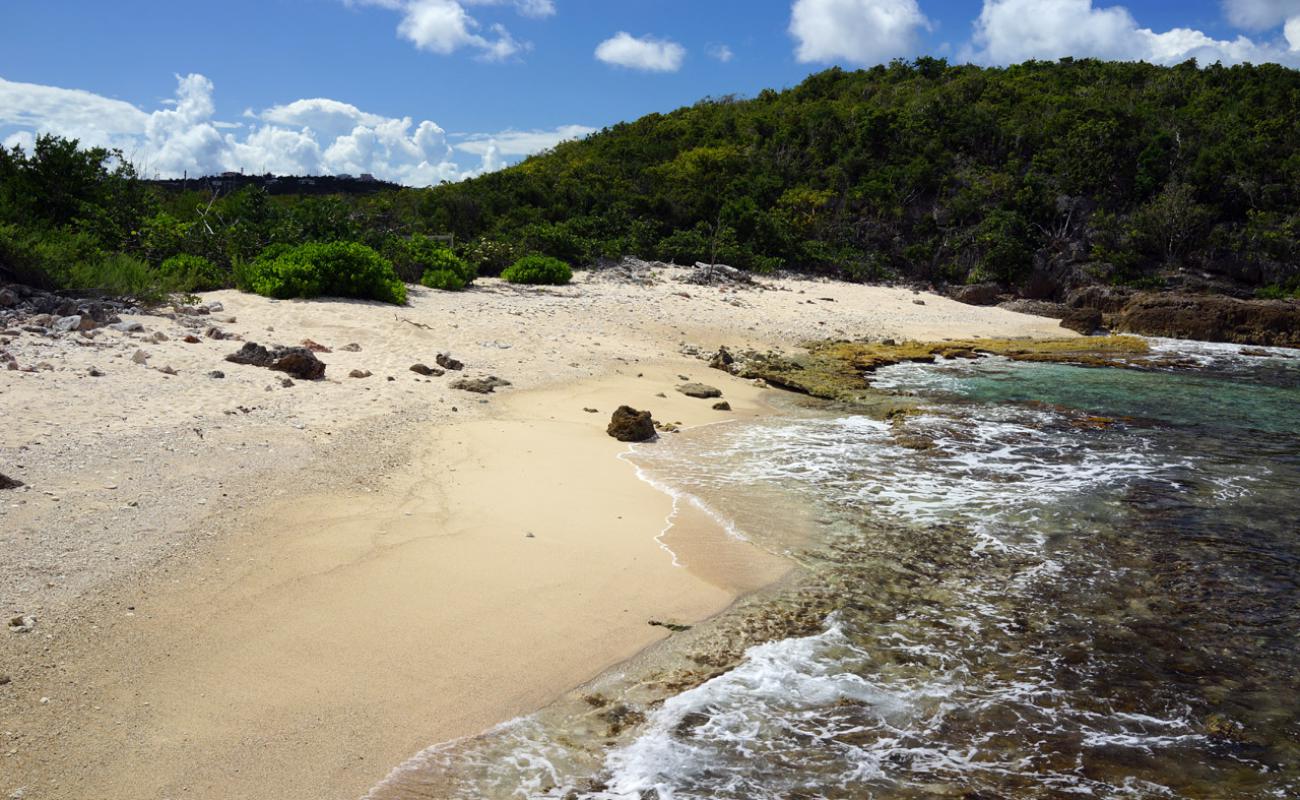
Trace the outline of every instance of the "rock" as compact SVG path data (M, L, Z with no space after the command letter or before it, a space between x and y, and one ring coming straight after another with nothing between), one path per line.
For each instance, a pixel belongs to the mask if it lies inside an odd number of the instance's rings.
M715 387L700 383L687 383L677 387L677 391L689 397L701 399L707 399L722 397L722 392Z
M439 353L436 357L436 363L441 367L447 370L454 371L462 371L465 365L460 361L455 359L448 353Z
M1001 291L1000 287L993 283L985 283L960 287L953 291L951 296L955 301L970 305L985 306L997 304Z
M1068 312L1060 322L1060 326L1087 336L1093 334L1103 327L1102 313L1095 309L1075 309Z
M428 367L428 366L421 363L413 364L409 369L411 371L424 376L432 376L439 377L445 374L445 371L441 369Z
M156 344L168 341L170 338L160 331L155 331L155 332L146 337L146 341Z
M22 482L0 473L0 490L11 490L25 485Z
M657 435L651 412L647 411L639 411L625 405L619 407L613 414L607 429L607 434L621 442L643 442L653 439Z
M709 265L702 262L697 262L693 270L680 280L684 283L697 285L748 286L753 285L752 277L741 270L722 264Z
M183 339L184 342L190 344L198 344L201 340L197 337L191 334L192 335L186 335Z
M0 290L0 308L11 308L17 305L19 301L18 295L8 288L4 288Z
M18 615L11 619L8 626L10 632L15 633L28 633L35 629L37 621L35 617L30 615Z
M208 376L212 379L223 379L226 377L225 373L219 370L213 370L208 373Z
M340 348L341 351L348 352L360 352L362 348L359 344L355 343L350 343Z
M926 301L919 299L913 299L912 302L913 304L921 306L926 306Z
M248 342L238 352L228 355L225 360L232 363L262 367L287 373L302 380L318 380L324 376L327 367L311 351L301 347L267 349L253 342Z
M735 358L725 346L720 346L717 351L711 358L708 365L712 368L730 372L731 368L735 362Z
M1089 308L1098 310L1106 314L1119 312L1134 296L1134 290L1107 286L1095 285L1081 288L1068 294L1065 300L1065 305L1071 308Z
M146 364L150 357L148 353L141 349L138 349L133 355L131 360L137 364Z
M95 327L93 320L90 320L79 315L62 316L53 322L53 329L59 332L68 332L89 329ZM89 323L90 328L83 328L83 319Z
M328 347L309 339L304 339L301 343L302 346L315 353L330 353L333 351Z
M1111 329L1145 335L1255 345L1286 347L1300 347L1300 302L1277 300L1240 300L1219 295L1193 295L1162 293L1138 294L1111 318Z
M101 377L105 376L105 373L93 366L88 369L88 375L91 377Z
M355 369L350 371L349 377L355 379L363 379L371 377L372 373L370 371Z
M142 323L136 322L119 322L108 325L108 327L114 330L125 333L130 333L143 332L145 329Z
M224 311L224 305L218 301L213 301L206 304L206 307L209 313L220 313Z
M169 365L166 365L158 369L158 371L164 374L171 375L178 375L177 371Z
M510 382L498 378L493 375L486 378L467 379L463 378L450 383L451 388L473 393L484 394L489 394L494 392L497 387L511 386Z
M733 409L728 402L724 401L713 404L712 409L719 411L730 411Z
M588 407L584 407L583 410L586 413L590 413L592 414L599 413L599 409Z

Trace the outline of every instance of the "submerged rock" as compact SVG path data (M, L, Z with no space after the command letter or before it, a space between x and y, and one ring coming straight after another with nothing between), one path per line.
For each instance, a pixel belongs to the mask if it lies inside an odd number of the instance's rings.
M643 442L655 438L656 430L650 411L639 411L623 404L614 412L607 428L608 435L622 442Z

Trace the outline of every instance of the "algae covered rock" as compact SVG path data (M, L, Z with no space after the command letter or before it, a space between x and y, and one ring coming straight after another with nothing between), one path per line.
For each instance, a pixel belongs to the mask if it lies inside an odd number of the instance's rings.
M607 428L607 434L621 442L643 442L653 439L656 435L656 430L650 411L639 411L623 404L614 412Z
M722 396L722 391L710 385L699 383L687 383L677 387L677 391L689 397L700 399L705 399L718 398Z

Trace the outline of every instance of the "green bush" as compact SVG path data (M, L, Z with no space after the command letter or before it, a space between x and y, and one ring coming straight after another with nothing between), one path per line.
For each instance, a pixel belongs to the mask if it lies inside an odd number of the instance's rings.
M539 255L531 255L521 258L500 274L502 278L509 283L540 285L561 285L569 283L572 278L572 270L568 264L552 257Z
M465 258L475 267L478 274L489 275L499 275L519 258L522 254L519 247L514 244L486 238L481 238L473 241L467 246L462 248Z
M277 298L330 296L372 299L395 304L405 304L407 287L398 278L391 263L369 247L355 242L340 242L326 243L313 242L290 248L275 247L273 253L265 252L254 261L239 269L239 282L257 294Z
M83 261L73 264L68 272L66 286L94 290L110 295L128 295L146 302L161 300L167 287L160 282L158 273L151 269L147 263L129 255L114 253L96 259Z
M185 292L204 291L221 288L226 285L228 277L221 269L204 257L186 254L180 254L164 260L159 268L159 274L163 284L168 290Z
M429 288L447 291L462 291L467 285L462 276L454 270L446 269L430 269L425 272L420 281L422 285Z

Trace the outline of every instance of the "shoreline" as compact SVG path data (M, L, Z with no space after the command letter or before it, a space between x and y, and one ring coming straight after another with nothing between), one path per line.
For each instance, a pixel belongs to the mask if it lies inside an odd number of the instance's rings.
M438 323L443 309L459 309L454 322L431 336L368 304L285 303L222 293L248 340L274 326L336 345L356 335L368 359L400 375L410 350L450 341L457 355L480 343L474 365L515 381L519 389L492 396L486 407L434 385L429 400L418 379L403 376L397 386L343 381L273 393L265 373L241 371L235 387L185 382L184 373L203 368L176 359L183 377L163 383L161 401L194 398L213 415L241 391L276 402L277 418L257 430L274 456L210 464L209 495L230 494L215 523L191 534L212 512L159 525L159 554L106 573L70 600L52 600L34 635L13 636L0 668L16 678L0 695L10 737L5 792L25 788L27 797L357 797L432 742L469 736L544 705L667 636L650 618L698 622L785 573L789 565L695 519L672 528L674 542L697 530L687 568L675 568L660 546L672 502L640 479L603 428L613 407L627 403L688 426L720 419L710 403L675 393L681 374L719 386L738 415L759 414L763 390L674 352L681 341L777 346L873 321L880 332L1048 335L1054 322L954 304L917 311L903 290L809 283L750 294L689 287L693 297L678 297L669 281L656 288L605 286L589 279L563 291L523 293L495 287L461 296L424 293L401 316ZM193 451L140 466L164 493L180 473L237 448L252 417L236 416L196 438ZM62 489L62 508L87 512L52 528L91 556L96 539L72 524L107 512L94 490L83 496ZM64 395L45 395L62 413L94 396L54 372ZM29 490L22 520L58 522ZM794 296L800 285L840 299L833 307ZM885 301L921 317L912 323L883 309ZM128 404L121 418L128 433L141 422ZM507 329L519 351L493 344ZM359 398L375 404L357 421ZM78 484L102 480L80 468Z

